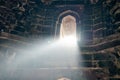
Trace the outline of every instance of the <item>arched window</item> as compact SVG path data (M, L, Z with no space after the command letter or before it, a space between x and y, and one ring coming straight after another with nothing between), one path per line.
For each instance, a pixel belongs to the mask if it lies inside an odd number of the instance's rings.
M76 37L76 21L75 17L71 16L72 15L69 15L65 16L62 20L62 21L60 29L60 38L64 38L70 36L77 38Z

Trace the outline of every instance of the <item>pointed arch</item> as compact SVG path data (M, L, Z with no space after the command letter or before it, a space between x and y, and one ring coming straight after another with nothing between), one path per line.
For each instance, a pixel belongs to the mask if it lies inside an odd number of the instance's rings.
M76 20L74 16L69 15L65 16L62 20L62 21L60 29L60 38L63 38L67 36L76 36Z
M77 38L79 35L78 30L79 30L81 22L80 20L80 16L78 12L70 10L66 10L66 11L61 12L57 18L55 29L55 38L59 38L57 37L61 34L60 31L62 24L61 24L64 17L65 17L69 15L71 15L74 19L75 17L76 23L76 28Z

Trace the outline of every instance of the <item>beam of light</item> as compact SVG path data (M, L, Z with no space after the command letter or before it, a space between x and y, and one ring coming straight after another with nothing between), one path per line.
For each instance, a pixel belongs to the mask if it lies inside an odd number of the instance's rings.
M39 67L41 69L48 68L50 71L51 69L52 68L61 70L66 69L64 70L69 69L70 69L79 67L78 62L80 57L79 53L80 53L78 48L76 47L79 47L75 44L77 44L77 40L76 37L70 36L67 37L67 36L63 39L53 41L49 41L49 44L48 41L42 42L35 42L37 43L33 46L28 46L30 47L26 48L27 51L25 52L21 51L22 54L19 56L17 56L16 60L11 64L15 64L15 66L11 66L11 68L9 65L9 68L8 73L10 69L10 71L15 71L13 72L17 71L18 68L28 68L35 65L33 65L34 63L38 65L37 67ZM25 75L28 73L23 71L22 73ZM28 78L30 76L29 74ZM42 45L40 44L43 43ZM64 73L63 76L65 75ZM13 75L15 75L14 73ZM40 73L39 75L41 75Z
M65 37L59 39L61 40L59 40L61 44L64 44L64 46L76 46L77 42L77 38L74 36L67 36Z

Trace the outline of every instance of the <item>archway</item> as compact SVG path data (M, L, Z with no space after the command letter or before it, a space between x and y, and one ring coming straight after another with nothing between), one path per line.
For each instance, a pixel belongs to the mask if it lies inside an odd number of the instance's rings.
M69 15L65 16L62 20L62 21L60 29L60 38L64 38L70 36L74 37L75 39L76 37L76 21L75 17L71 16L72 15Z
M67 18L67 20L69 16L71 20L72 19L71 21L75 22L76 28L76 36L79 41L80 32L79 34L80 30L80 27L81 23L79 14L76 12L71 10L67 10L65 11L60 13L58 17L56 22L55 31L54 38L57 39L58 39L61 33L60 30L61 32L61 27L62 25L61 24L63 23L63 19ZM72 24L72 23L71 22L71 24Z

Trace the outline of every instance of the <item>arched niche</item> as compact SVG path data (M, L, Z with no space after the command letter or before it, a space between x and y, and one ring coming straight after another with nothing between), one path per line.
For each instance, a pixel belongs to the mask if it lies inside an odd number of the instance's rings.
M80 17L78 13L74 11L70 10L66 10L68 11L65 11L59 14L58 18L56 22L55 31L55 38L59 38L60 37L60 33L61 25L63 18L65 18L67 16L72 16L72 18L75 18L76 22L76 34L78 35L76 35L78 38L80 33L79 32L81 23L80 22Z
M60 28L60 38L64 38L68 36L72 36L76 37L76 20L74 16L68 15L66 16L62 19L62 22Z

